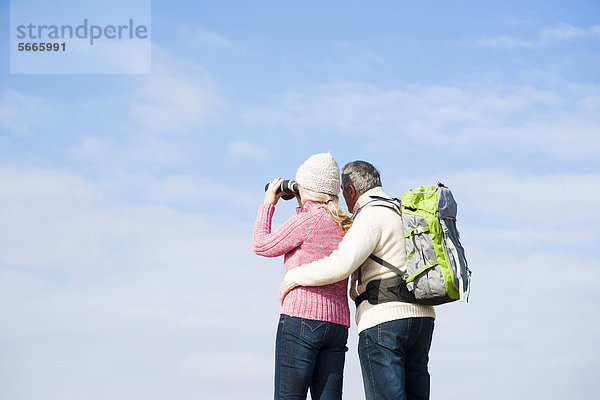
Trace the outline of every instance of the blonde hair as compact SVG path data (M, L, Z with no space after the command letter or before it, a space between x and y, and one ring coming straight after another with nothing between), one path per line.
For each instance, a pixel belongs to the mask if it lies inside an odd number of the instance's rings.
M346 214L339 204L339 199L337 195L332 195L313 191L305 188L300 185L298 185L300 196L303 199L324 203L333 220L340 226L341 230L345 233L349 230L352 225L353 220Z

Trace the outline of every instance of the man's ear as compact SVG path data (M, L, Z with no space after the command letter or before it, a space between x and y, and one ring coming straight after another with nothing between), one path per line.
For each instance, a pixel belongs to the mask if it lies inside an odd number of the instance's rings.
M352 198L354 198L356 196L357 192L355 188L352 184L349 184L347 189Z

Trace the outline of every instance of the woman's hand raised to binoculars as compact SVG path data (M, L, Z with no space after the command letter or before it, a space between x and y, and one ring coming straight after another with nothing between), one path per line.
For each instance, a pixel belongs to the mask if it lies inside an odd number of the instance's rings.
M277 191L283 182L282 178L278 177L271 181L267 190L265 194L264 204L269 204L276 205L278 201L284 193L282 192L277 193Z

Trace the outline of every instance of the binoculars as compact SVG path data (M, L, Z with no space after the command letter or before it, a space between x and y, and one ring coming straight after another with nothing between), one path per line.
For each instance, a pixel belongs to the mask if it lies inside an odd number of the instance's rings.
M276 193L278 194L282 192L285 193L281 198L287 200L294 199L295 195L299 193L297 184L295 180L284 180L281 184ZM268 190L269 184L268 182L265 187L265 192Z

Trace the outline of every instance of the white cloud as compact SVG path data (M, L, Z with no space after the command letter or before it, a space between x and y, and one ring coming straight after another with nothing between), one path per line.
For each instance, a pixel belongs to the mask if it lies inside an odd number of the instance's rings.
M600 138L594 133L600 131L600 118L590 107L596 100L596 88L568 88L561 92L526 86L505 87L489 86L470 86L460 87L412 85L402 89L389 89L358 82L341 82L332 84L317 85L283 95L268 106L248 111L244 115L249 124L270 128L275 131L283 129L301 136L331 135L361 137L373 137L374 145L401 149L407 142L447 149L449 151L467 154L472 150L536 155L573 160L596 160L600 149Z
M91 46L87 40L69 40L68 45L68 55L59 59L53 59L50 63L35 65L23 66L18 69L31 73L72 74L151 74L151 40L98 40Z
M551 46L563 42L584 39L595 39L600 38L600 25L595 25L588 28L577 27L564 23L560 23L554 26L542 28L536 38L528 40L505 35L495 36L484 36L474 41L477 45L485 47L508 48L532 48L544 46Z
M190 44L199 46L206 50L210 49L225 50L229 52L237 52L243 49L243 47L240 43L236 42L222 32L220 32L206 28L200 27L196 24L192 25L186 24L178 24L176 28L182 40Z
M142 134L133 136L130 143L124 140L117 144L114 139L98 136L82 136L77 145L67 150L69 154L77 160L86 164L94 164L103 170L118 170L144 166L151 169L167 165L179 165L189 161L189 156L179 143L171 140L167 140L159 135Z
M207 122L222 105L222 101L216 93L214 86L210 80L202 76L181 76L153 74L143 82L136 94L136 98L131 106L131 115L141 128L154 132L173 133L190 132Z
M113 145L109 144L105 139L98 137L85 136L80 138L80 143L77 147L70 150L71 154L88 159L93 159L101 157L105 157L109 152L109 148Z
M197 43L202 46L217 47L226 49L230 50L234 50L238 47L232 43L229 39L222 35L217 33L204 30L197 30L194 32L189 32L192 36L193 40Z
M0 169L0 183L4 189L0 194L2 221L12 229L0 232L3 264L7 265L73 273L86 273L87 268L110 271L129 265L159 266L168 264L175 259L188 263L192 260L200 266L207 251L229 248L233 244L221 241L221 235L227 235L214 220L221 217L206 205L228 203L237 210L253 209L257 202L253 195L240 189L193 176L170 176L159 178L141 173L116 172L94 182L72 173L18 168L3 165ZM177 207L205 211L205 216L177 211ZM249 251L249 238L247 243L238 246ZM203 240L204 235L213 243L209 245ZM201 242L208 246L196 246Z
M446 184L451 185L459 203L459 218L467 221L473 231L473 240L488 240L507 244L522 249L530 249L540 246L570 246L574 248L587 248L600 239L600 231L596 228L600 223L600 216L596 211L597 188L600 183L600 174L578 174L522 175L493 171L473 171L461 173L449 173L444 178ZM582 217L575 217L574 213Z
M211 392L211 398L228 397L220 384L231 376L231 369L222 363L237 353L247 361L237 364L237 371L249 375L245 390L263 395L271 391L270 357L277 316L277 286L282 274L282 266L260 260L250 251L252 215L241 221L219 217L209 208L203 209L205 214L181 211L169 205L169 199L185 196L192 178L157 178L113 175L107 180L93 181L74 173L2 166L0 170L0 218L6 228L0 235L0 302L12 306L0 308L0 317L6 328L0 334L0 341L16 351L4 351L0 366L2 372L1 398L43 398L50 399L81 398L95 399L143 396L150 399L166 398L173 384L181 388L183 395ZM212 354L217 361L222 351L221 369L212 369L209 385L194 378L194 363L180 364L191 354ZM223 195L226 185L218 185L204 193L193 187L191 196ZM253 359L239 335L240 326L257 355ZM259 375L259 369L245 370L241 367L260 362L263 369L262 382L252 378ZM237 201L238 189L229 189L232 201ZM13 384L25 378L36 385ZM240 314L241 305L250 311ZM154 191L154 197L143 198Z
M521 17L517 17L513 15L507 16L509 15L494 15L490 17L490 21L493 25L503 27L509 27L511 28L525 26L531 26L535 24L533 20Z
M600 35L598 35L599 25L596 25L589 28L584 28L576 27L565 23L561 23L553 27L541 29L540 38L541 43L552 43L558 41L579 39L596 37L600 38Z
M15 134L33 134L36 130L40 128L53 126L59 121L61 117L50 101L38 96L24 94L17 91L8 89L4 90L0 98L0 124L8 133Z
M151 44L149 40L144 41L119 41L115 42L101 41L94 44L93 48L93 52L86 51L88 58L96 59L101 67L99 73L117 73L140 74L150 74L152 70L151 53Z
M495 37L484 36L478 39L477 39L476 43L484 47L512 48L531 48L536 46L536 43L531 41L515 38L503 35Z
M430 355L432 380L432 399L448 392L462 394L451 398L474 398L485 392L488 399L501 399L513 396L516 387L526 398L540 396L551 399L558 393L568 391L578 398L593 396L593 386L588 383L599 369L598 361L589 352L597 353L599 328L595 322L590 321L589 316L596 314L600 298L595 294L587 295L600 281L594 270L598 268L597 263L581 264L584 260L576 255L571 257L554 253L526 255L518 251L500 258L491 246L486 246L478 256L471 259L474 272L470 303L448 305L439 308L434 341ZM444 367L458 367L465 376L477 377L468 385L444 373ZM511 381L511 385L505 385L497 381L499 374ZM567 348L565 342L571 343Z
M139 127L150 132L169 133L191 133L212 119L224 107L224 102L220 95L216 85L207 73L196 65L173 60L171 56L155 46L153 50L153 56L152 75L139 79L141 83L130 106L130 115Z
M435 124L444 125L472 121L495 112L503 114L519 110L528 100L516 94L482 93L473 92L453 87L412 85L404 90L386 89L360 82L342 82L333 84L315 85L302 91L289 93L276 100L277 105L249 111L245 115L248 121L255 124L296 127L295 131L310 133L330 130L341 133L359 135L370 131L385 132L399 130L408 123L428 123L432 120ZM534 97L541 98L533 92Z
M150 174L121 172L117 175L120 183L119 187L126 192L135 192L137 198L142 198L157 204L182 205L196 209L201 209L203 204L212 201L222 204L229 204L237 209L254 209L257 203L256 191L249 192L230 183L220 183L200 176L181 174L175 174L163 177L157 177ZM231 214L235 214L232 210Z
M234 158L246 158L261 161L265 161L269 156L267 149L254 143L249 142L241 140L236 140L229 142L228 147L229 155Z

